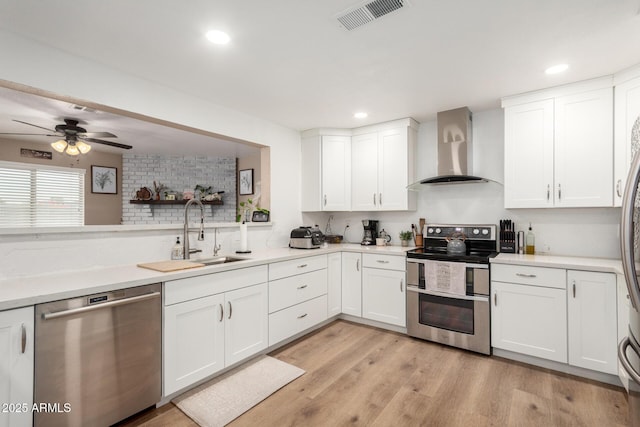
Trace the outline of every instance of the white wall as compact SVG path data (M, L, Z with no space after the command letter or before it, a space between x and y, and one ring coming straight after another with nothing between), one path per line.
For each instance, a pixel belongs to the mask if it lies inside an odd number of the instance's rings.
M536 251L552 254L610 258L619 258L619 208L543 209L504 209L503 182L503 159L504 123L502 109L473 112L473 174L496 181L487 183L427 186L419 193L417 210L412 212L354 213L333 213L332 230L341 235L346 224L350 224L346 236L349 241L358 242L362 236L361 219L376 219L380 221L380 227L391 233L394 243L399 243L398 233L402 230L410 230L412 223L417 224L420 216L432 223L481 223L498 224L500 220L507 218L514 221L518 230L525 230L531 221L536 238ZM418 133L417 162L417 178L436 176L437 153L436 148L437 136L436 121L421 123ZM317 224L324 230L329 214L321 213L305 214L303 218L306 225Z

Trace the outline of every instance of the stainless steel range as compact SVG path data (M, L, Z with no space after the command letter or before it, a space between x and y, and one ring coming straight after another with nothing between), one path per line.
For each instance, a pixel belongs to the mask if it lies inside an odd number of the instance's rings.
M496 225L483 225L427 224L422 248L407 252L407 332L411 336L486 354L491 354L490 333L490 278L489 259L497 254Z

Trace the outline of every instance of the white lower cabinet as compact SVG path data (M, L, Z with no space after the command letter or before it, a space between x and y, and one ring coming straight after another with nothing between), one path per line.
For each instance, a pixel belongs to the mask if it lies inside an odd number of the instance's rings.
M567 362L566 298L566 289L561 289L512 283L492 282L492 328L491 339L493 347L565 363Z
M268 327L269 345L273 345L318 324L327 319L328 269L328 259L327 254L269 264L269 323Z
M330 317L338 315L342 312L342 257L340 252L328 254L327 281L327 316Z
M363 254L362 289L362 317L373 320L404 327L406 326L406 275L405 258L396 256Z
M167 396L211 375L268 347L268 299L267 266L258 266L165 282L165 294L163 346L164 357L163 380L164 395Z
M617 359L616 275L612 273L607 273L576 271L569 270L567 274L568 294L568 312L569 364L580 367L616 375L618 370Z
M0 312L0 404L5 405L0 410L0 427L32 426L33 417L31 411L33 403L34 335L34 310L32 306Z
M342 313L354 316L361 317L362 313L362 257L361 253L344 252L342 254Z

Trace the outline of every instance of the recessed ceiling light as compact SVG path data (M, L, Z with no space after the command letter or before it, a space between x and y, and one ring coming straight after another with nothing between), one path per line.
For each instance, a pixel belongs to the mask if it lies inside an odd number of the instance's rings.
M569 68L568 64L559 64L546 68L545 73L549 75L554 74L560 73L565 71Z
M230 39L229 35L226 33L222 31L216 30L211 30L206 33L206 36L209 41L215 44L225 44L229 43Z
M359 119L363 119L367 117L369 115L365 112L356 112L354 115L355 118Z

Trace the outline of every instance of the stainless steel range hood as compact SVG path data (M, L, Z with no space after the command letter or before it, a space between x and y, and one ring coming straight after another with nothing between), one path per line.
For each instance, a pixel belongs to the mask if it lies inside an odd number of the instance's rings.
M418 184L444 184L482 182L488 182L488 180L477 176L473 176L471 171L473 163L472 158L472 119L470 110L466 107L460 108L437 113L437 128L438 132L437 145L438 160L437 167L437 176L421 180ZM409 186L414 188L418 183Z

